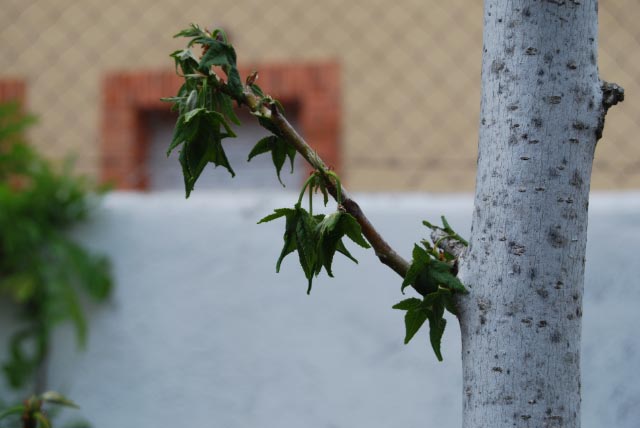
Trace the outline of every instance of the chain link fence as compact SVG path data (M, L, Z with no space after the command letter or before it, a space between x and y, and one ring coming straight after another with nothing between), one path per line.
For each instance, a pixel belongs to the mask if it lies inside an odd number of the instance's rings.
M475 175L482 34L482 2L405 0L394 2L371 0L365 2L281 0L273 2L253 0L193 0L189 2L102 0L2 0L0 19L0 78L20 78L26 80L28 108L41 118L30 139L47 154L58 158L74 152L79 169L98 176L100 165L101 82L106 74L117 70L168 69L172 67L168 54L183 44L170 36L192 22L226 28L238 52L240 63L293 63L301 61L334 60L340 62L343 117L340 143L343 174L353 190L385 190L472 191ZM627 90L627 100L608 115L604 138L598 145L593 181L593 189L640 189L640 147L635 140L640 130L640 103L635 95L640 88L640 4L635 0L620 0L600 3L600 67L603 78L621 84Z

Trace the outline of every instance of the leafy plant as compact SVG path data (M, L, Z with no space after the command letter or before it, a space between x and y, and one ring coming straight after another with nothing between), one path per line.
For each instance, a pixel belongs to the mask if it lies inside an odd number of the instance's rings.
M90 191L92 187L86 180L72 176L68 165L59 172L22 140L21 136L25 129L35 121L32 117L22 115L15 103L0 105L0 229L0 295L17 308L20 316L17 329L10 339L8 346L9 355L2 368L9 384L16 388L24 386L33 379L37 369L45 360L49 349L53 327L67 320L74 324L78 344L84 344L87 333L87 326L81 303L83 294L98 302L106 299L112 288L107 258L89 253L69 237L69 229L87 216L91 203ZM44 379L37 379L36 391L44 383Z
M52 428L50 417L44 409L44 405L50 405L75 408L79 408L75 403L57 392L49 391L39 395L33 395L21 404L0 411L0 420L13 418L14 419L19 417L23 428Z
M307 280L307 294L311 289L313 280L324 268L329 276L333 276L332 263L336 251L357 263L342 241L345 236L364 248L373 247L379 259L403 278L402 291L410 285L423 297L404 300L393 308L405 310L406 344L429 318L431 343L438 359L442 359L440 344L446 323L444 316L445 309L455 313L455 295L467 292L456 276L456 262L466 241L453 231L443 217L443 229L424 222L438 238L432 244L426 241L414 247L413 260L410 264L397 254L378 233L359 207L342 186L338 175L327 166L318 155L290 125L281 104L263 91L257 84L258 72L248 75L243 85L237 66L237 55L223 31L219 29L211 32L194 24L174 36L189 38L186 48L172 53L178 75L185 79L177 95L163 100L173 103L173 109L180 112L167 155L179 148L187 198L193 190L199 176L208 163L226 168L231 175L235 174L224 152L223 140L235 137L231 124L240 124L233 110L233 104L248 108L262 126L273 134L260 140L248 155L248 161L257 155L270 152L278 179L286 159L290 158L292 169L294 157L299 153L314 170L304 185L294 208L279 208L258 222L263 223L285 218L284 246L276 263L277 272L285 256L297 250L299 262ZM336 211L328 214L313 214L313 193L322 193L326 207L329 194L337 201ZM309 191L308 210L302 207L304 195ZM193 50L194 46L202 48L199 56Z

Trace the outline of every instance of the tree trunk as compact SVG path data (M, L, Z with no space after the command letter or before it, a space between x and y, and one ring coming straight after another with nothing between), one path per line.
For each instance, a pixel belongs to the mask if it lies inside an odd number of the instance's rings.
M463 428L550 427L576 428L580 426L580 338L589 187L594 150L601 133L607 108L622 98L621 88L600 82L597 67L597 0L485 0L481 116L477 183L470 246L460 265L460 277L471 293L459 301L463 359ZM610 91L604 97L603 87Z

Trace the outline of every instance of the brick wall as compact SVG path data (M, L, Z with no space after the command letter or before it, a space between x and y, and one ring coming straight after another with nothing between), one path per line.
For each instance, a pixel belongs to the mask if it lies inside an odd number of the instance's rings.
M0 102L16 101L23 106L26 99L26 86L23 80L16 79L0 79Z

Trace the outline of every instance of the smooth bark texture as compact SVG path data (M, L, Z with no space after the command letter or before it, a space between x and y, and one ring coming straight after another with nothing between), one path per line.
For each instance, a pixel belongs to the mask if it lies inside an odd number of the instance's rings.
M580 339L589 187L594 150L604 122L603 87L597 68L597 0L485 0L482 78L482 97L477 184L470 247L460 266L460 277L471 293L459 300L463 347L463 428L550 427L576 428L580 426Z

